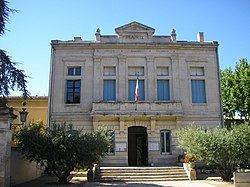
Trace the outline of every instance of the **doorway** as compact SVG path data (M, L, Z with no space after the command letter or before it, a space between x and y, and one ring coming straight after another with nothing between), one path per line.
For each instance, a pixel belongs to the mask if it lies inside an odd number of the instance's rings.
M128 165L131 166L147 166L148 164L148 147L147 128L145 127L138 126L128 127Z

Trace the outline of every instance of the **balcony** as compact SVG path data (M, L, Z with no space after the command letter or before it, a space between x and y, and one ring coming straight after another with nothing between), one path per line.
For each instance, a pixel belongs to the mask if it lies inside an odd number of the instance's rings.
M163 102L155 101L141 101L143 102L138 102L137 104L134 102L93 102L92 109L92 116L99 115L147 115L151 116L154 115L175 116L182 116L183 114L182 105L181 101L167 101Z

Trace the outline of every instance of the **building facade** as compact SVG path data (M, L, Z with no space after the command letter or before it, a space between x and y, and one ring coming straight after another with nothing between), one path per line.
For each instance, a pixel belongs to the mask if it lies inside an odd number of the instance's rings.
M23 100L22 97L16 96L9 96L7 99L7 105L13 108L13 113L18 117L11 123L16 127L21 126L22 124L20 116L20 112L21 112L23 108L25 108L25 111L28 112L26 120L26 124L30 124L39 122L43 122L46 125L48 122L48 96L31 96L33 97L27 99L26 101L26 105L24 106L22 104Z
M120 166L159 165L169 165L175 163L179 154L183 151L178 146L175 130L187 126L192 123L207 128L212 128L222 124L222 114L220 92L218 53L218 42L213 42L204 41L203 32L198 33L198 41L177 41L176 36L176 30L172 30L169 36L154 36L155 29L137 22L133 22L114 29L117 35L102 35L99 28L95 34L95 40L89 41L76 37L72 40L66 41L52 40L51 44L52 48L50 80L49 107L49 116L50 125L54 122L65 122L72 123L75 129L86 131L92 131L100 127L105 127L113 133L113 144L100 164L105 165ZM136 93L135 91L137 84L139 89L139 101L135 102Z

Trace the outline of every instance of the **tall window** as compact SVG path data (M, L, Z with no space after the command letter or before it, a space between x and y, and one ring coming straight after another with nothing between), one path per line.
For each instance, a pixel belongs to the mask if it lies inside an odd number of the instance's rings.
M115 101L116 99L116 80L104 80L103 87L103 100L106 101Z
M66 102L67 104L74 103L80 103L80 95L81 85L81 81L79 80L67 80L66 83Z
M157 96L158 100L163 101L170 100L170 95L169 84L169 80L157 80Z
M115 150L115 131L111 130L108 131L108 132L110 136L110 145L107 151L108 154L114 154Z
M206 103L206 95L205 80L191 80L192 94L192 103Z
M192 103L206 103L206 89L204 77L205 76L204 67L190 67L191 85L192 99Z
M135 101L135 95L136 81L138 80L129 80L128 83L128 97L129 101ZM145 99L145 93L144 80L140 80L138 81L139 91L139 101L144 101Z
M67 68L68 72L67 75L72 76L80 76L81 74L81 67L69 67Z
M170 153L171 151L171 136L170 131L164 130L165 131L161 131L160 134L161 151L162 154Z

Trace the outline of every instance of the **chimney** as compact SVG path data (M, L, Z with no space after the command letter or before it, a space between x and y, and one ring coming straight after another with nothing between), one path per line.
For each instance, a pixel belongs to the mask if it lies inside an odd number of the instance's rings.
M77 42L82 41L82 38L80 37L74 37L74 41Z
M198 32L197 37L198 42L204 42L204 33L202 32Z

